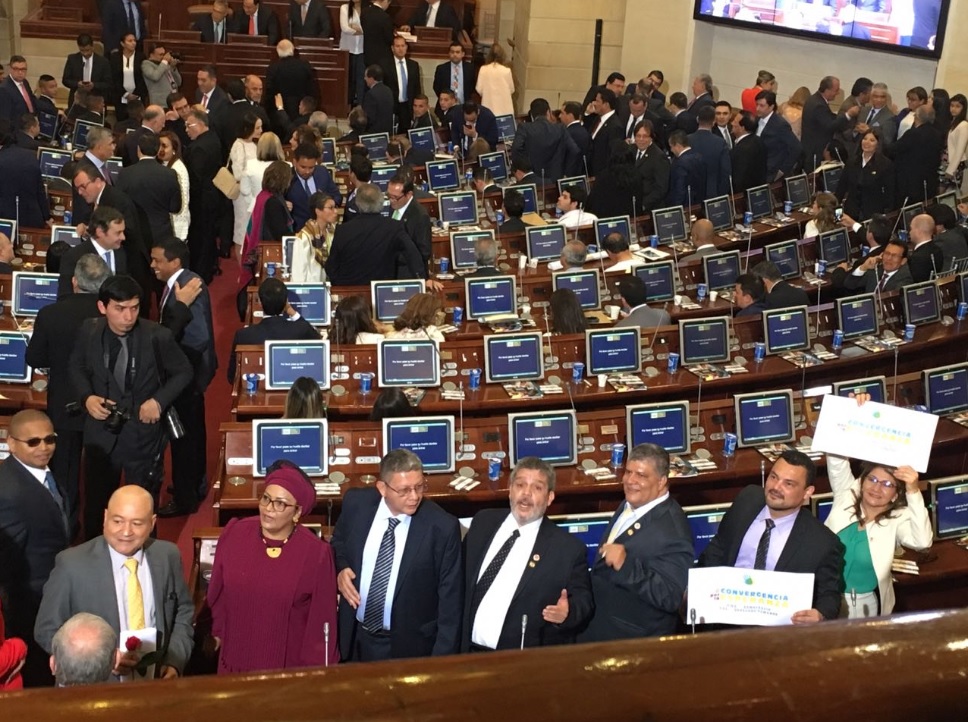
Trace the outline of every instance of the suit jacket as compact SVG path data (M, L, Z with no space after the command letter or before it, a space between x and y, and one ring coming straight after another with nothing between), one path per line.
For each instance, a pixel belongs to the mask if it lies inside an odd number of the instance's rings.
M720 249L713 245L707 245L699 248L693 253L689 255L679 257L679 263L681 264L701 260L704 256L720 253Z
M686 208L693 204L698 204L711 195L707 193L706 184L708 175L705 161L697 151L687 150L672 161L670 173L669 192L667 200L668 205L672 206L681 205Z
M862 155L858 154L847 162L839 180L836 195L843 202L844 213L857 220L867 220L875 214L888 212L894 207L895 195L895 170L892 162L878 151L865 166L862 166Z
M407 78L406 96L407 100L403 109L406 113L407 119L407 127L401 128L404 133L409 125L409 118L412 114L412 101L414 96L422 93L420 69L416 61L408 57L404 61ZM392 90L395 104L399 104L399 91L397 74L398 64L398 59L394 56L394 63L389 76L384 80Z
M368 214L358 213L352 223L343 223L337 227L325 267L327 275L333 285L357 285L368 284L373 280L393 279L397 277L397 257L402 256L410 278L426 278L426 267L420 252L406 231L402 222L386 218L379 214Z
M778 114L774 112L770 117L759 136L766 148L767 156L767 174L768 180L776 179L778 172L789 177L800 162L802 151L801 141L797 138L788 122Z
M95 52L92 58L92 64L91 81L95 89L103 93L108 102L112 102L114 92L111 66L107 58ZM84 61L81 52L68 54L64 67L62 77L62 84L70 90L68 101L68 108L74 105L74 98L78 85L83 79L83 71Z
M671 165L667 156L654 142L646 151L642 158L636 160L635 167L640 178L642 187L640 195L639 212L646 212L662 206L668 193L671 169Z
M588 571L586 548L578 539L564 531L544 516L534 543L532 558L538 560L525 568L508 608L497 649L520 649L522 642L521 637L522 615L527 615L528 622L523 643L525 647L547 646L574 642L577 632L591 616L594 608ZM510 512L500 509L486 509L475 514L471 527L464 539L465 597L460 652L469 652L474 623L471 606L473 591L482 572L483 560L497 533ZM546 622L542 617L542 610L558 601L562 589L568 590L569 614L561 625Z
M360 24L363 31L363 59L365 66L376 64L382 67L385 74L392 70L393 59L391 47L395 33L393 22L387 12L380 8L373 5L369 5L362 8L360 15Z
M108 622L118 634L122 631L108 544L102 535L57 555L55 567L46 585L35 628L35 638L42 648L49 651L54 634L70 617L79 612L93 613ZM158 649L165 652L160 664L174 667L182 674L193 647L193 619L194 608L184 577L180 554L177 547L170 542L148 538L143 548L151 575L154 596L155 624L159 632Z
M617 321L613 326L620 327L640 327L645 330L653 329L659 326L666 326L671 324L671 319L670 315L664 308L660 309L652 308L646 305L642 305L632 309L628 316Z
M138 148L141 138L146 135L153 134L152 130L142 124L137 127L131 132L125 134L122 140L118 145L118 154L121 158L123 167L127 167L132 165L138 161Z
M709 92L704 92L704 93L696 97L687 108L686 112L698 119L698 113L701 108L705 106L710 106L715 107L715 100Z
M65 409L66 405L76 400L69 379L69 365L70 355L64 351L73 347L79 330L85 319L100 317L96 293L72 293L42 308L35 319L34 328L26 353L27 363L33 368L48 368L47 412L56 430L83 431L83 418L79 415L69 415ZM76 262L76 257L71 264L72 270Z
M323 0L309 0L305 22L302 20L301 7L291 0L289 4L288 21L291 38L304 37L320 37L324 38L333 36L329 14Z
M16 131L16 138L15 143L17 146L29 151L35 152L40 148L41 144L40 142L28 134L21 130Z
M375 84L364 93L362 105L367 117L367 133L380 133L385 132L392 135L394 131L394 124L393 120L395 104L395 97L392 89L386 84L381 82Z
M142 231L141 215L137 207L128 195L115 186L105 186L99 201L99 205L109 206L121 212L125 220L125 239L122 247L126 250L128 265L128 271L139 283L145 291L144 301L150 293L151 285L153 276L150 271L150 250Z
M0 83L0 118L6 118L14 128L19 127L20 118L29 111L29 110L19 89L9 75ZM28 81L24 80L24 86L35 112L37 108L35 97Z
M452 31L452 40L458 40L462 28L462 24L454 8L447 4L446 0L441 0L438 8L434 26L438 28L450 27ZM412 27L422 27L426 26L429 13L429 6L421 1L407 23Z
M227 374L230 385L234 383L237 365L236 348L241 345L262 345L268 340L316 340L320 338L319 332L308 322L303 317L292 321L282 316L266 316L260 323L246 326L236 331L233 339L231 357Z
M730 181L732 173L729 148L721 136L715 135L709 131L700 129L689 136L690 146L702 156L707 171L706 190L706 197L710 198L730 194Z
M912 128L899 138L888 151L894 160L896 184L895 197L895 207L903 207L906 198L911 202L929 197L935 193L938 185L938 166L944 144L944 135L934 124L924 124Z
M201 41L204 43L216 43L214 22L210 14L207 14L196 18L191 27L201 32ZM222 43L227 42L227 34L234 31L234 26L230 23L230 18L226 17L223 21L223 34L221 40Z
M240 99L229 103L221 107L214 119L211 129L215 131L221 143L223 162L227 163L231 148L234 142L240 135L245 115L250 113L262 120L264 130L276 127L270 124L270 120L265 108L247 99ZM288 116L284 121L288 127Z
M313 215L309 207L309 199L301 178L294 172L290 186L286 194L286 199L292 203L292 209L291 213L294 225L294 231L298 232ZM317 191L323 192L332 197L337 206L341 205L342 197L337 186L329 172L325 167L320 165L316 167L313 173L313 180Z
M839 613L844 587L842 572L844 563L844 548L837 536L813 516L808 507L800 509L774 571L815 574L813 607L827 619L835 619ZM733 566L739 553L743 539L754 519L765 506L764 491L759 485L745 487L736 498L720 523L717 533L699 559L699 567Z
M677 612L686 589L688 570L693 565L694 549L690 527L678 503L670 497L650 510L637 522L616 538L614 543L622 544L626 550L626 559L620 571L608 567L601 557L597 557L591 571L592 588L595 601L595 612L586 630L579 638L580 642L605 641L670 634L675 631L678 617ZM618 522L624 502L615 513L602 541L604 545L613 524Z
M15 145L0 148L0 218L19 219L19 227L32 228L43 228L50 217L49 203L35 152ZM17 201L19 197L19 216Z
M113 50L108 59L111 74L112 88L112 93L109 97L109 102L117 107L121 104L121 100L125 93L123 85L123 60L121 50ZM133 59L135 87L134 93L147 105L148 101L148 92L142 70L142 65L145 59L144 55L140 50L136 50Z
M612 143L617 140L624 140L624 124L617 112L610 117L605 122L598 130L597 134L592 135L592 131L588 130L591 137L591 148L589 162L589 171L592 176L596 176L607 168L610 159Z
M532 122L519 125L513 141L511 153L512 159L523 156L528 158L535 173L543 176L546 183L553 183L565 176L566 172L574 168L581 163L580 151L574 140L563 125L550 123L546 118L538 118Z
M674 116L671 126L671 130L682 130L689 134L694 133L698 128L698 122L695 116L685 109Z
M222 148L217 134L210 130L200 136L188 147L184 160L190 179L190 190L189 197L193 220L192 225L196 225L196 214L201 218L211 214L212 209L218 208L221 195L212 182L222 165Z
M875 292L883 275L883 269L879 266L866 272L860 277L849 274L844 277L843 286L849 290L862 290L866 293ZM881 292L887 293L898 290L915 282L908 264L904 264L892 275L887 280Z
M279 21L272 9L272 5L260 5L257 13L256 26L256 35L266 36L268 45L273 47L280 41L280 32ZM231 32L243 34L248 34L249 22L249 16L241 10L234 14Z
M500 140L496 117L491 110L483 106L479 106L479 112L475 127L478 137L485 139L492 150L496 148ZM464 135L463 131L464 119L463 113L459 110L452 115L451 138L454 143L455 147L463 147Z
M171 214L181 211L182 202L180 188L177 175L174 171L158 162L153 158L145 158L121 171L116 186L131 198L143 214L145 222L140 225L145 231L146 241L160 240L173 234L171 219Z
M466 102L476 91L477 70L470 62L463 61L462 68L463 87L458 95L460 102ZM435 69L432 88L438 97L443 90L451 89L453 73L452 65L449 61L439 64Z
M818 92L809 97L804 105L801 123L801 139L804 162L804 168L811 173L822 160L824 147L831 141L835 133L842 131L849 125L850 119L844 114L835 114L830 108L825 98Z
M400 219L403 223L405 231L419 251L425 267L432 254L431 240L432 234L430 215L414 197L408 205L405 212Z
M204 393L215 374L218 364L214 343L211 301L208 289L203 283L198 297L188 306L177 300L173 290L169 293L160 315L161 324L169 329L192 366L194 374L194 385L198 391ZM182 286L201 276L185 268L178 276L176 282Z
M461 574L460 533L457 520L432 501L424 499L411 519L393 594L390 636L391 658L402 658L454 654L459 651L463 595ZM381 498L376 488L350 489L344 497L342 510L333 533L332 545L336 560L337 574L348 567L356 573L355 586L359 589L364 546ZM357 629L355 608L341 603L338 616L340 653L343 660L352 660Z
M761 138L753 134L748 134L735 143L730 153L732 170L733 192L743 192L750 188L768 183L769 174L768 165L768 152L765 144Z
M869 123L866 122L873 108L870 104L861 108L857 117L858 122L867 123L872 129L876 129L880 136L880 147L882 151L891 146L897 140L897 124L889 106L885 106L880 109L875 111ZM859 140L859 134L855 134L856 139Z
M941 248L943 260L942 265L945 270L950 268L953 260L968 258L968 238L963 230L960 226L945 231L938 235L934 239L934 243Z
M58 285L58 301L74 296L71 280L72 280L77 262L83 255L92 253L100 255L92 240L86 239L65 253L61 260ZM115 268L115 274L128 274L128 267L126 250L123 246L114 252ZM97 318L101 313L92 316Z
M766 294L765 301L767 309L775 309L803 305L810 306L809 296L803 290L793 286L786 281L782 280L775 284L770 292Z
M216 117L222 112L226 110L231 103L228 96L221 87L217 86L212 91L207 108L209 115L213 122L217 122ZM196 89L195 98L195 103L198 104L202 103L202 98L203 94L200 89Z
M590 168L590 156L592 140L590 135L580 122L579 120L566 127L566 130L575 143L578 150L578 155L573 158L572 165L565 170L567 176L587 175Z
M35 111L41 111L57 115L59 111L54 102L46 96L42 95L37 95L35 98Z
M285 112L289 118L296 118L299 114L299 104L303 97L308 96L318 99L319 91L314 72L310 64L302 59L294 56L280 59L268 67L266 78L267 92L265 97L274 98L277 93L282 95ZM321 5L320 0L316 0L309 6L325 13L325 8Z
M119 47L122 38L126 32L136 32L140 39L144 40L148 34L144 9L140 2L135 0L135 4L138 8L136 24L140 27L135 28L130 27L123 0L104 0L99 5L101 15L102 27L101 37L105 51L110 52Z
M940 274L945 268L943 251L940 245L933 240L921 245L909 253L906 267L909 269L915 283L926 281L930 279L933 273Z

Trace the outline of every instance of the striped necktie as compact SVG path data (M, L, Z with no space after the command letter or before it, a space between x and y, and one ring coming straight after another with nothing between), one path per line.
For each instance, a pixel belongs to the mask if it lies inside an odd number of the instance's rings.
M383 629L384 610L390 575L392 570L395 550L395 540L394 531L400 520L393 518L388 518L388 527L382 538L372 576L365 608L363 626L370 631L378 631Z

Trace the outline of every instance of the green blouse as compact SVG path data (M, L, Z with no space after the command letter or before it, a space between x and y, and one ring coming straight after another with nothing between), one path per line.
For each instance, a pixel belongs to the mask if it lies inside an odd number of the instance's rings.
M845 547L845 566L844 570L845 588L848 595L852 589L858 593L869 593L878 588L878 581L873 565L866 530L860 528L858 522L854 522L840 531L838 535Z

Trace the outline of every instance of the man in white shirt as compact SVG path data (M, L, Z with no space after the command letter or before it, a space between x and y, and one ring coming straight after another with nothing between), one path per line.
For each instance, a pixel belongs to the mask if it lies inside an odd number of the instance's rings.
M558 218L557 222L567 228L574 228L591 225L598 219L596 215L582 210L587 200L587 193L582 185L574 185L563 188L557 202L557 208L564 214Z
M114 156L116 147L112 131L107 128L91 128L88 133L88 147L83 158L99 171L106 182L111 182L110 170L106 167L106 161Z
M607 273L618 272L625 273L635 266L643 265L644 261L631 253L628 240L620 233L614 232L607 235L601 242L601 250L605 251L609 259L613 264L606 269Z

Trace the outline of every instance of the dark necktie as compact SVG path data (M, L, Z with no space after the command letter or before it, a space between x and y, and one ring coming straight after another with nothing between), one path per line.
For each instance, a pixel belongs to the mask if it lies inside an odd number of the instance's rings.
M395 548L395 541L394 530L400 522L394 518L389 518L388 527L382 538L372 576L365 608L363 625L367 630L376 631L383 629L384 610L390 575L392 570Z
M889 278L889 274L885 273L881 277L879 284L878 282L877 290L881 291L885 291L886 284Z
M519 530L515 529L498 551L477 583L473 594L471 610L471 618L473 621L480 603L495 580L503 564L506 560L515 542L520 535Z
M128 339L125 337L118 337L120 348L113 370L113 375L123 393L126 387L126 382L129 354L127 344Z
M876 112L875 109L872 108L869 113L866 123L868 125L870 124Z
M775 522L768 517L765 521L766 527L761 536L757 547L754 565L753 569L766 570L766 565L767 557L769 550L772 529L775 527Z
M637 162L641 161L644 156L645 152L641 150L637 152L636 162Z

